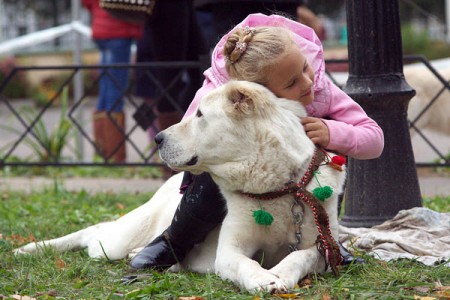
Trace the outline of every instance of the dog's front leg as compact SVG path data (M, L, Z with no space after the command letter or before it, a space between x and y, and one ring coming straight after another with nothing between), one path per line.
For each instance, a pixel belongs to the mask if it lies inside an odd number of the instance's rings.
M325 269L325 260L320 254L315 246L304 250L298 250L291 253L283 259L283 260L270 270L272 273L277 275L285 284L288 289L292 289L298 282L299 280L312 273L322 273Z
M238 247L227 245L222 246L224 247L218 247L215 268L216 272L221 278L230 280L252 293L260 291L267 291L273 293L285 293L287 289L283 281L275 274L263 268L255 261L248 258L254 254L255 249L242 249Z

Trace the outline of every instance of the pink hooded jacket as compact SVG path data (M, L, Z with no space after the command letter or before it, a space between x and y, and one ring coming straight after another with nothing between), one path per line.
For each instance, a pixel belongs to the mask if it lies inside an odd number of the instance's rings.
M275 15L268 16L261 14L251 14L234 28L249 26L253 27L262 26L282 26L292 31L294 40L313 67L315 72L314 85L315 98L312 104L306 106L308 115L320 118L328 126L330 133L330 141L327 149L341 153L357 159L372 159L380 156L384 146L384 136L382 130L375 121L368 117L362 108L344 92L331 82L325 73L325 65L322 46L320 41L312 29L304 25L281 16ZM189 116L195 112L202 97L215 88L224 84L230 80L225 67L225 58L222 54L223 47L230 33L221 38L212 53L212 66L204 72L205 79L203 85L197 92L184 117Z

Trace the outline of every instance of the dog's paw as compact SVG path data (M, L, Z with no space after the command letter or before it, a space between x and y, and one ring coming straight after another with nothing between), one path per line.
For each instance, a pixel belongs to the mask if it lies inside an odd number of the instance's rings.
M287 293L288 289L286 285L283 280L282 280L276 275L267 271L265 272L260 272L251 277L245 284L246 289L251 292L256 292L265 291L270 293L275 294Z
M26 249L22 248L17 248L13 250L12 249L12 253L15 255L28 255L31 253L24 250Z
M13 255L27 255L32 254L39 251L40 248L38 247L41 246L37 243L33 242L26 245L20 247L13 250L11 251L15 254ZM41 247L43 247L42 245Z
M287 289L293 289L298 282L298 281L296 278L296 276L292 276L292 274L289 274L281 272L274 272L272 269L271 272L275 274L284 284Z

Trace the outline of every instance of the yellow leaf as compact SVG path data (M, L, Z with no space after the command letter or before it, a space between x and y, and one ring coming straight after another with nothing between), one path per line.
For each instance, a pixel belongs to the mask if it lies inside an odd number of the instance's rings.
M16 295L12 295L11 297L16 300L36 300L36 298L33 298L28 296Z
M296 294L277 294L277 296L284 299L289 299L294 298L298 295Z
M438 299L434 297L429 297L427 296L423 297L415 295L414 294L414 299L423 300L434 300Z

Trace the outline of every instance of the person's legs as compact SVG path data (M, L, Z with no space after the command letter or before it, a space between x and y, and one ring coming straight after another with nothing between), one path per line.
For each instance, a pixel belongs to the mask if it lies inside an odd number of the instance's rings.
M182 61L184 58L186 41L187 15L185 14L186 8L185 1L176 0L178 1L161 1L158 5L159 12L152 21L152 26L149 27L149 31L155 42L153 45L153 50L155 61L161 62L168 61ZM162 94L158 93L158 110L161 114L177 112L181 120L182 112L177 103L178 97L184 86L181 69L177 68L160 68L155 70L155 74L162 87L165 89ZM165 129L163 125L160 129Z
M215 227L222 222L227 212L226 204L217 186L208 173L202 173L201 175L195 176L185 172L183 180L184 184L189 184L175 213L171 225L158 237L149 244L131 260L131 267L136 269L149 268L155 268L160 269L168 267L178 262L182 261L187 253L194 245L203 241L208 233Z
M99 80L99 84L98 99L96 107L97 111L101 111L105 109L106 103L106 96L105 98L108 83L104 76L101 76ZM100 65L105 65L109 63L108 61L110 58L108 46L108 40L97 40L95 41L97 46L100 51L100 62L99 60ZM103 73L103 69L101 69L100 71L101 75Z
M203 35L193 35L193 28L198 28L197 21L193 13L192 0L174 0L172 1L161 1L158 5L159 14L152 21L152 26L150 28L151 35L156 42L154 44L154 53L156 61L175 61L198 60L198 57L189 54L195 51L207 54L208 50ZM183 101L191 101L195 92L201 86L200 75L196 78L190 76L191 71L182 70L178 67L176 68L163 68L156 70L156 76L164 89L163 93L158 95L158 103L157 107L161 116L160 129L162 130L171 125L180 121L182 114L187 107ZM189 86L188 90L185 89Z
M101 155L106 158L110 158L117 162L124 162L126 158L125 145L125 137L124 133L125 127L125 116L123 112L123 96L128 86L128 76L129 72L127 68L110 68L103 71L99 83L99 96L95 112L93 117L94 129L94 137L95 143ZM101 52L101 64L106 65L120 63L130 63L132 39L108 39L106 40L97 40L97 45Z
M206 39L200 27L196 16L192 6L189 6L187 12L189 17L187 21L188 22L188 26L186 30L187 37L187 41L185 49L185 60L190 61L199 61L200 58L208 55L209 51ZM187 82L182 94L179 97L178 102L183 111L186 111L195 95L197 91L201 86L203 81L203 70L196 68L189 68L186 72Z
M127 90L128 85L129 69L127 68L110 68L105 75L105 84L108 88L104 91L105 103L105 110L107 111L122 112L124 104L123 97ZM107 58L108 64L130 64L132 39L112 39L108 41L108 45Z

